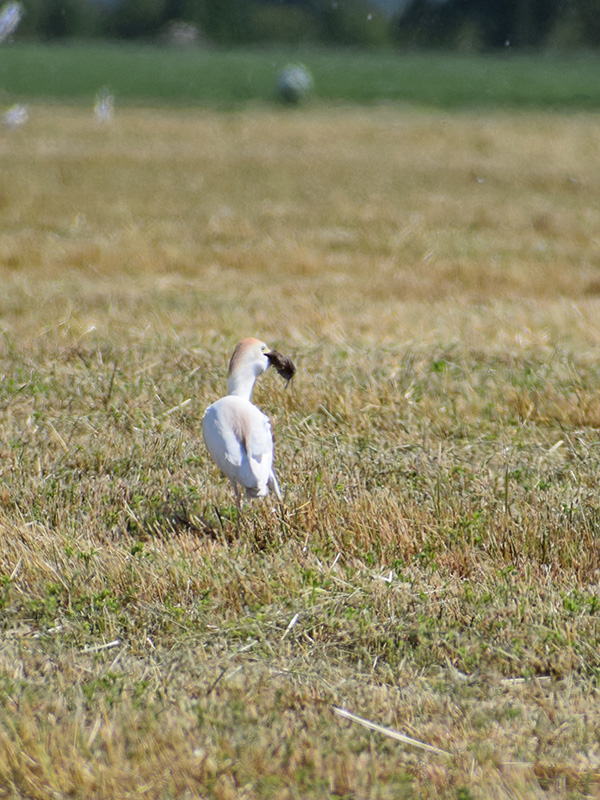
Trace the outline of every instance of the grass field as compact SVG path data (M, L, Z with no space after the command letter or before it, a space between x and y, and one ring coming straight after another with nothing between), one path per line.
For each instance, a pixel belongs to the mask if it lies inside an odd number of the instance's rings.
M600 794L600 506L598 495L600 404L599 137L595 115L487 114L319 107L291 115L265 108L224 115L209 111L119 109L113 125L98 127L89 110L35 104L23 129L0 133L0 597L0 798L372 798L584 798ZM269 372L258 383L254 399L271 416L276 437L276 465L286 502L247 504L238 527L231 490L209 461L199 435L202 410L224 391L227 359L237 340L256 334L298 362L293 389ZM337 707L444 751L426 751L340 717Z
M560 54L522 54L509 50L498 56L454 53L299 49L179 50L153 46L124 46L88 43L67 45L16 44L0 47L0 103L51 98L72 104L88 103L99 89L108 85L120 103L190 105L237 109L251 103L274 104L276 74L289 62L299 61L307 65L316 80L311 104L401 102L436 108L501 108L600 109L599 56L592 53Z

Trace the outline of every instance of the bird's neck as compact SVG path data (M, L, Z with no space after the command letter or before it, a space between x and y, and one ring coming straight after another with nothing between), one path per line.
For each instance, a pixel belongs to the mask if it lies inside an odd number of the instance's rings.
M227 386L229 395L233 395L250 401L255 383L255 377L253 373L237 371L228 377Z

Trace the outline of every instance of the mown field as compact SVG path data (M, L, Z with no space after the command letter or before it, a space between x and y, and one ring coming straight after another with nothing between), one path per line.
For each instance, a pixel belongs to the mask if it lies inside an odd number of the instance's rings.
M237 112L119 109L112 125L98 126L89 109L34 104L24 128L0 133L0 797L13 798L414 798L584 798L600 794L600 505L598 497L600 402L599 128L594 114L488 113L316 107L290 114L266 107ZM253 398L273 419L276 465L285 500L248 504L238 525L231 489L208 460L199 432L204 407L224 392L227 360L238 339L255 334L295 359L299 370L292 388L269 372L259 381ZM337 707L438 749L425 750L342 718Z

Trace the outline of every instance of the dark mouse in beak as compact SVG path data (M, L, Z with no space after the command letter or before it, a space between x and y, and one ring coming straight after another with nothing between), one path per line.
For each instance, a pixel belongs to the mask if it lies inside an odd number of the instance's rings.
M266 354L271 364L276 370L288 383L293 377L296 371L296 368L291 358L282 354L275 350L272 350Z

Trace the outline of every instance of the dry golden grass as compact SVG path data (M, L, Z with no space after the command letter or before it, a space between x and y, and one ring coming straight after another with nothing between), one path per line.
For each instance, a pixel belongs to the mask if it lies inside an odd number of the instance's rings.
M600 404L599 147L594 116L438 114L388 108L233 113L120 111L113 126L98 127L88 112L34 106L28 126L0 138L0 608L0 797L15 798L450 798L572 798L600 795L600 510L598 495ZM294 358L300 368L292 390L270 373L259 382L254 398L274 419L277 466L286 502L247 505L239 532L230 491L202 448L199 420L206 405L223 392L228 353L243 335L258 335ZM448 752L449 756L413 748L336 716L336 706Z

